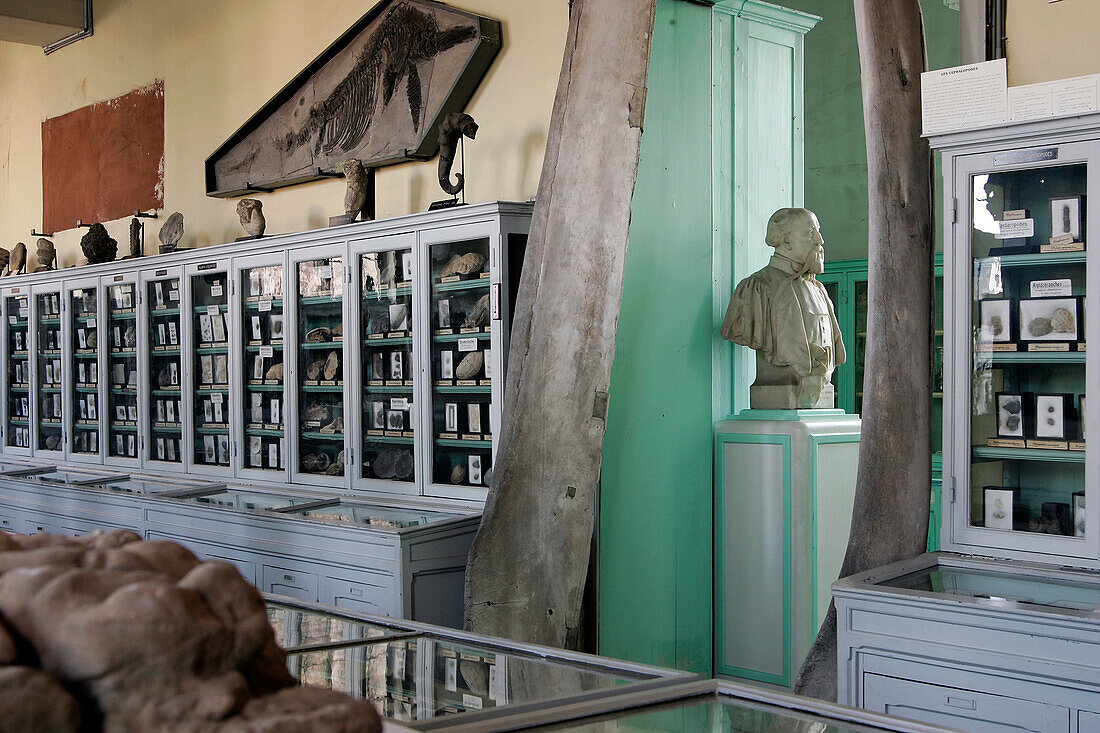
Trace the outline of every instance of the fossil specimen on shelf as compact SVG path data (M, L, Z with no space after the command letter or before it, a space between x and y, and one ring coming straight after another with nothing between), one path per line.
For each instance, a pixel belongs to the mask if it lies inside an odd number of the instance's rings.
M314 381L319 379L325 360L321 359L313 362L307 367L306 376L308 380Z
M324 362L322 375L324 380L334 380L340 368L340 361L338 352L332 350L328 355Z
M457 184L450 183L450 174L456 155L460 139L464 136L474 140L479 126L469 114L455 112L448 115L440 126L438 137L440 147L438 167L438 180L441 187L447 194L456 195L464 188L464 176L460 173L456 173Z
M158 234L158 237L161 243L160 253L165 253L175 251L184 233L184 216L179 212L175 212L168 217Z
M35 268L35 272L40 272L54 270L56 266L56 251L54 243L50 239L41 238L37 240L37 250L36 255L39 266Z
M475 252L471 252L464 255L455 255L446 263L439 273L439 277L449 277L453 275L467 275L472 274L481 270L485 262L485 257L479 253Z
M9 262L9 272L12 274L21 274L25 272L27 255L27 249L25 243L20 242L11 250ZM92 225L95 226L102 226L100 225Z
M241 225L250 237L262 237L266 228L266 221L262 209L262 202L256 199L244 198L238 202L236 209Z
M332 335L331 329L324 327L317 327L307 332L306 337L306 342L311 343L318 343L328 341L331 339Z
M473 311L468 315L463 324L463 327L479 327L487 323L489 314L489 294L484 294L476 303Z
M265 374L265 379L271 380L282 381L284 374L284 365L282 361L278 363L274 364L269 368Z
M117 241L109 236L104 226L99 223L94 223L82 237L80 243L81 248L89 264L103 263L113 261L117 254Z
M461 380L470 379L476 376L482 369L484 362L484 353L481 351L475 351L467 354L459 363L455 369L456 378Z

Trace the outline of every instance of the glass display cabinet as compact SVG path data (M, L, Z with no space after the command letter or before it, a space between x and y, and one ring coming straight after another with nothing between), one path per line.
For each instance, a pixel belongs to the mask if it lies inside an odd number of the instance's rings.
M62 315L62 295L58 287L32 288L33 318L34 326L32 345L35 363L33 388L35 393L33 407L36 411L34 455L44 454L62 458L64 450L63 400Z
M106 453L110 461L124 465L137 465L139 461L139 405L137 308L138 304L137 282L133 275L116 275L104 280L107 321L106 326L107 358L106 384L107 388L107 412Z
M30 334L28 326L30 319L30 296L17 294L18 289L4 296L3 312L6 322L3 356L6 360L4 414L4 444L6 453L29 455L31 448L31 393Z
M286 401L285 388L287 374L284 353L284 269L282 256L263 255L234 260L234 283L238 283L239 320L234 323L239 352L240 383L245 385L234 411L239 425L237 444L242 446L238 476L282 480L287 474L285 412Z
M101 409L100 390L101 356L99 286L98 278L73 281L65 286L65 295L67 306L67 342L65 346L67 369L63 369L68 400L64 408L67 416L68 456L69 460L99 462L101 458L100 436L104 416Z
M351 253L357 288L359 329L358 356L360 406L357 416L361 447L355 484L396 493L416 492L418 453L416 446L417 426L420 414L415 408L417 391L421 388L417 323L421 323L416 272L415 235L403 235L353 244Z
M293 481L311 484L343 487L349 483L346 467L348 457L345 436L345 378L346 352L344 348L344 246L308 248L290 253L293 282L297 380L295 413L298 423L293 435L296 445L292 471Z
M493 456L493 441L498 413L493 404L499 405L502 393L499 387L495 390L493 378L494 344L500 341L499 333L494 339L493 327L500 325L500 284L492 279L489 237L453 238L458 232L447 232L448 237L442 241L428 241L425 274L429 289L428 308L431 326L427 356L430 364L431 388L426 418L431 434L429 463L430 479L434 489L442 494L465 498L482 495L491 475Z
M239 384L230 378L232 372L229 347L230 321L230 286L228 280L229 258L222 261L210 261L186 267L185 274L188 290L189 325L188 358L190 365L184 372L186 386L190 394L189 449L191 470L196 473L226 474L230 472L232 455L230 386Z
M948 269L950 283L949 316L955 328L950 343L954 381L950 388L953 438L944 455L954 481L954 509L947 536L953 545L1084 560L1095 566L1100 555L1097 533L1096 458L1086 446L1089 419L1085 386L1100 377L1086 347L1095 320L1087 315L1092 267L1086 247L1089 185L1099 146L1082 140L1043 147L984 152L954 157L954 182L960 212Z
M179 465L184 463L183 442L183 371L181 353L181 310L182 302L180 268L166 268L143 274L141 286L144 322L143 355L146 361L146 388L144 404L147 426L145 460L147 464L160 464ZM218 375L228 381L228 359L224 355L216 363L221 370Z

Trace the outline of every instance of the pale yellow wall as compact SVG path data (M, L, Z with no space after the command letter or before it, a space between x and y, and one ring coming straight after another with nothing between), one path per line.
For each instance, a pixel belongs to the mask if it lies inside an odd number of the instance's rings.
M181 247L196 247L222 243L243 235L235 211L236 200L205 197L203 160L373 4L357 0L95 0L95 35L47 56L39 48L0 42L0 245L9 248L20 240L32 245L28 232L42 225L41 124L43 120L163 79L165 87L165 213L146 227L146 250L156 252L156 236L167 212L182 211L187 230ZM450 5L502 21L504 45L466 110L481 124L476 140L466 144L467 201L526 200L535 195L568 24L568 0L453 0ZM345 182L330 179L260 194L270 234L325 227L329 216L342 213ZM447 197L438 187L435 161L382 168L377 179L379 217L424 211L431 201ZM83 229L57 233L60 266L71 265L81 257L78 242ZM128 219L104 223L125 252L128 240Z
M1100 54L1097 50L1097 40L1100 36L1100 3L1096 0L1060 0L1054 3L1047 0L1007 0L1006 22L1008 82L1010 86L1015 86L1089 74L1100 73Z

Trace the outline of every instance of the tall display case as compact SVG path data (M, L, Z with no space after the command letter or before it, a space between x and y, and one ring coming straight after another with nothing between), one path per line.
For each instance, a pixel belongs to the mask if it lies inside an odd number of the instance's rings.
M24 288L15 288L3 297L3 310L5 325L2 356L5 362L3 416L4 421L3 436L4 452L16 455L29 455L31 450L31 403L30 318L30 300Z
M231 436L231 386L237 386L230 356L230 296L229 275L231 260L227 257L186 266L184 275L186 306L189 317L183 340L187 366L183 371L184 388L191 397L185 403L185 424L189 426L185 442L185 448L191 472L199 474L227 475L231 473L233 446Z
M185 462L183 439L183 364L181 356L182 314L181 268L173 267L142 273L140 288L141 313L143 325L139 324L139 346L144 363L144 391L139 402L145 413L144 460L147 465L178 466ZM218 362L219 376L227 376L229 360L223 356Z
M103 380L107 389L106 409L107 430L105 436L106 460L117 465L136 466L139 462L140 435L139 431L138 334L137 328L138 294L135 274L120 274L105 279L102 287L105 296L107 365Z
M67 282L64 292L65 302L65 338L62 345L65 354L63 410L67 435L66 450L68 459L83 462L99 462L101 458L101 441L103 418L100 383L103 362L102 358L99 278L88 278Z
M63 390L62 325L62 294L57 284L32 288L32 351L33 356L32 387L35 398L32 402L34 454L58 459L64 458Z

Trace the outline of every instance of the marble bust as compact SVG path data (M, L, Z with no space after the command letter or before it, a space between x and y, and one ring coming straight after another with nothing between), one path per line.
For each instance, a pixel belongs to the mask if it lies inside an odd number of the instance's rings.
M810 210L799 208L782 208L769 218L765 240L775 251L767 266L747 277L738 284L730 300L721 330L723 338L756 350L757 377L750 389L750 408L755 409L802 409L833 408L834 390L831 380L835 367L846 362L846 353L833 306L824 287L816 278L824 269L824 243L817 218Z

